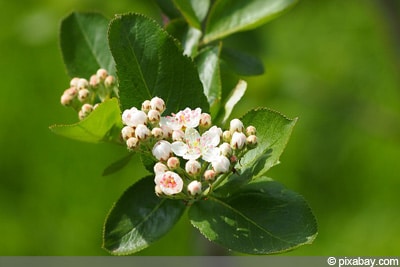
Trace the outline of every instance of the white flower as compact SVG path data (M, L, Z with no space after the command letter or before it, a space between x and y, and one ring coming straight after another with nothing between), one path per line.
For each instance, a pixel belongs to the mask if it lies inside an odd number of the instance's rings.
M152 150L152 153L158 160L163 161L167 161L171 154L171 144L167 141L163 140L159 140L154 146Z
M211 163L213 168L216 173L226 173L229 171L230 163L229 159L227 157L223 156L218 156L218 157L214 159Z
M232 148L235 149L242 149L246 143L246 137L244 133L240 132L234 132L232 136L231 143L230 143Z
M176 173L171 171L167 171L161 174L157 175L156 174L155 180L156 186L159 186L162 192L167 195L171 195L176 194L181 192L183 187L183 181L181 177Z
M140 124L146 124L147 118L147 117L146 113L134 107L130 108L132 109L128 109L123 112L122 116L122 120L124 124L133 127L135 127Z
M217 147L220 141L220 134L219 136L220 129L214 126L209 130L205 132L201 137L198 131L192 128L187 128L185 132L184 140L174 142L171 146L172 150L176 155L188 160L193 159L197 159L200 157L207 162L211 162L213 158L219 155L220 151Z
M194 128L198 126L199 124L200 119L201 115L201 108L197 108L194 110L189 109L191 108L187 108L171 116L164 117L160 120L162 125L166 125L172 129L173 130L180 130L183 128Z
M189 184L187 188L188 192L192 195L193 195L193 196L201 193L202 186L201 182L195 180L190 183Z

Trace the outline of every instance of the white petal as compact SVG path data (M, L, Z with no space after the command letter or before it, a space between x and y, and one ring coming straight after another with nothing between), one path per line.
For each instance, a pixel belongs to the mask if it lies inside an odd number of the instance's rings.
M211 147L204 150L203 151L202 156L203 160L208 161L206 162L211 162L216 159L216 158L220 156L220 152L219 148L215 147Z
M180 141L177 141L172 143L171 148L175 155L183 157L187 152L188 150L188 146L184 143Z

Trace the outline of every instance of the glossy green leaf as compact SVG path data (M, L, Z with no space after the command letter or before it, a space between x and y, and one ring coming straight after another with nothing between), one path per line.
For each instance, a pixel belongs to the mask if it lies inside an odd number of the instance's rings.
M143 101L156 96L163 98L166 102L167 107L166 114L176 112L187 107L193 108L200 107L203 111L207 112L209 108L206 97L204 95L202 85L195 66L191 59L183 55L183 51L171 36L154 21L141 15L133 14L117 16L111 23L109 33L109 39L110 47L116 63L117 74L119 82L119 91L120 101L122 109L130 108L133 106L140 107Z
M264 68L263 64L259 59L241 51L231 49L223 48L221 55L221 62L228 68L240 75L249 76L256 75L260 75L264 73Z
M249 111L241 120L247 126L251 125L256 126L258 143L256 147L248 151L235 166L236 170L236 173L230 176L220 187L216 189L215 193L219 195L228 195L249 181L257 178L265 174L270 168L279 163L279 159L285 148L297 119L291 120L279 113L265 108Z
M81 13L73 12L62 21L60 31L60 44L63 57L68 73L70 77L82 77L87 79L100 68L107 69L110 73L114 73L114 61L110 52L108 44L107 35L109 20L102 15L97 13Z
M210 46L199 53L195 59L197 64L198 68L199 75L202 82L205 94L211 107L218 103L221 97L221 82L220 78L219 57L221 46Z
M190 25L195 28L201 30L201 25L199 19L196 14L192 6L190 1L186 0L173 0L173 1L175 5L182 14L183 16Z
M189 0L194 11L199 21L202 22L206 17L208 13L210 5L210 0L200 0L202 1L196 0Z
M59 135L76 140L95 143L102 142L115 142L119 143L120 129L122 128L121 113L118 102L118 101L115 97L100 104L89 116L75 124L67 125L54 125L50 127L51 131Z
M225 37L236 32L255 28L263 24L276 17L296 3L298 0L245 0L247 1L239 0L217 0L212 7L208 18L205 32L204 41L206 43Z
M194 203L189 210L189 217L193 225L205 236L210 240L232 250L249 254L262 254L281 253L312 242L317 234L317 223L307 203L300 195L285 188L279 183L266 178L260 178L243 187L229 198L220 198L210 197L205 200Z
M177 222L183 213L186 207L184 203L180 201L157 197L154 192L154 176L149 176L142 179L127 189L111 210L105 222L103 238L103 247L111 253L115 255L125 255L137 252L147 247L159 239L170 230Z

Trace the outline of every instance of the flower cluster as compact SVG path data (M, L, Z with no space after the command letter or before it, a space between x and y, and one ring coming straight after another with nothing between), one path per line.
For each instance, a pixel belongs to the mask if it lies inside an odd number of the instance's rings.
M232 172L233 167L248 150L254 148L257 143L256 130L254 126L245 127L239 119L232 119L229 129L224 131L220 128L212 125L211 116L207 113L202 113L200 108L192 109L188 108L167 116L161 116L166 108L165 103L161 98L155 97L150 100L144 101L140 110L134 107L123 112L122 119L124 125L121 134L129 150L138 150L144 152L151 150L151 155L158 161L154 166L155 180L155 192L159 196L187 199L194 199L209 192L215 183L219 183Z
M114 76L108 74L108 72L104 69L100 69L90 77L89 82L87 79L75 77L70 82L70 88L65 90L61 97L61 105L68 106L73 108L78 112L79 118L81 120L90 114L97 106L97 105L105 100L110 98L115 95L118 95L117 88Z

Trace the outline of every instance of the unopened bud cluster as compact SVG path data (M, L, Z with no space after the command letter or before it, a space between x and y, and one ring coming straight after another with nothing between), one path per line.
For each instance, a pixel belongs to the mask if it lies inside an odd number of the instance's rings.
M192 200L207 194L214 184L226 178L233 170L234 166L247 151L255 147L257 143L256 130L253 126L244 127L243 123L238 119L231 120L229 129L225 131L218 127L212 125L211 116L207 113L202 113L200 108L193 109L187 108L171 115L161 116L166 109L165 102L161 98L155 97L150 100L144 101L140 109L133 107L124 111L122 115L122 120L125 125L121 131L121 136L125 141L128 149L146 153L150 152L157 162L154 166L155 180L155 193L159 196Z
M108 72L104 69L99 69L96 73L91 76L89 80L82 78L74 77L76 78L71 79L69 88L65 90L61 97L61 103L62 105L74 108L78 113L80 119L87 117L97 106L97 105L105 100L118 95L116 83L114 76L108 74Z

